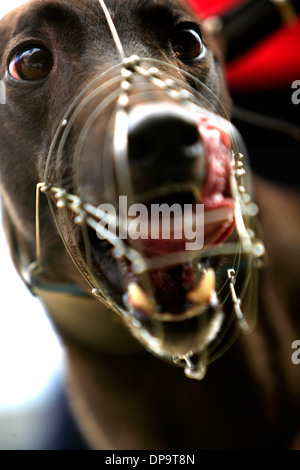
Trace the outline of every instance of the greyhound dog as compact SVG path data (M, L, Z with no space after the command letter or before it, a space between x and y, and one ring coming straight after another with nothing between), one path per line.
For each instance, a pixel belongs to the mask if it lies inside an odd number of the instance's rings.
M74 413L91 447L98 449L250 449L293 448L298 431L300 382L299 368L292 360L292 343L299 338L299 294L297 282L300 273L299 194L254 177L252 185L245 147L239 133L230 122L231 102L223 75L222 47L185 3L175 0L31 0L6 16L0 23L1 79L5 86L6 101L0 108L1 136L1 190L5 228L15 266L33 294L39 296L64 343L68 363L67 388ZM152 216L134 218L133 207L148 210L155 204L190 209L190 229L197 245L187 250L188 234L177 238L172 230L164 240L160 230L149 233L147 222L154 220ZM138 227L146 226L142 236L125 238ZM168 218L175 225L178 214ZM257 223L257 207L261 218Z

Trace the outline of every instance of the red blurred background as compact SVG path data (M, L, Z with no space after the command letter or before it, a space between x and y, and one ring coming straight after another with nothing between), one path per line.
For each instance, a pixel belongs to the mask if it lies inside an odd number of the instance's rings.
M290 86L293 81L300 78L300 17L294 23L283 27L242 56L228 64L227 71L228 82L231 90L235 92L239 92L281 88L285 86ZM188 0L198 14L204 18L211 15L219 14L240 3L245 0Z

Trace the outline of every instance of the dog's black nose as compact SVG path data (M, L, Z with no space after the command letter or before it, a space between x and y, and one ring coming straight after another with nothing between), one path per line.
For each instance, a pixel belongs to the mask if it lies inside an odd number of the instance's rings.
M157 184L169 184L189 182L203 183L205 176L205 154L203 145L196 120L184 109L179 106L158 104L140 105L132 110L129 117L128 149L130 170L133 177L135 189L148 190L153 181Z

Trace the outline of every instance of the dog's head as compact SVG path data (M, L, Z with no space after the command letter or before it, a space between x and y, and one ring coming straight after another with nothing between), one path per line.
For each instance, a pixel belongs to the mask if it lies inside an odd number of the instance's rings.
M203 373L203 363L219 353L218 346L232 337L236 315L242 326L246 324L240 308L240 297L245 297L252 278L253 261L261 248L255 241L253 218L255 207L250 201L242 158L238 145L239 135L229 123L230 101L225 84L219 47L184 2L168 0L93 0L77 1L33 0L6 17L0 25L1 75L6 91L6 105L1 107L1 186L5 209L30 261L35 261L36 185L39 193L37 242L41 250L39 272L48 282L77 284L119 312L134 334L154 353L171 361L187 365L187 372L199 378ZM67 251L78 270L65 259Z

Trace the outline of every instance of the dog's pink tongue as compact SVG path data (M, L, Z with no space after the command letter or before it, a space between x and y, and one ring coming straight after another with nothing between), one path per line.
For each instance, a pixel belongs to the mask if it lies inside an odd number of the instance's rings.
M229 136L222 130L217 128L210 118L205 117L200 119L199 126L199 130L205 147L206 155L206 177L202 191L202 200L206 210L229 206L232 204L232 199L226 196L230 194L229 185L229 177L231 173L231 165L229 153L231 146Z
M205 214L204 237L204 245L215 245L224 242L232 232L234 228L234 202L231 196L230 186L231 164L230 154L231 144L230 139L226 132L219 128L214 118L204 116L199 119L199 129L205 149L206 159L206 177L202 188L200 201L197 202L204 205ZM184 237L178 240L171 236L168 240L160 239L157 240L149 238L143 241L143 248L145 256L152 257L185 250L186 242ZM202 226L199 230L203 230Z
M205 245L210 245L219 244L225 241L232 232L235 224L234 219L234 202L231 196L230 186L231 166L230 152L231 146L231 142L227 133L216 125L214 119L205 116L199 119L199 129L205 149L206 157L206 178L202 190L202 194L201 201L205 207L206 220L213 220L218 210L223 212L223 220L221 216L218 222L209 223L205 222Z

